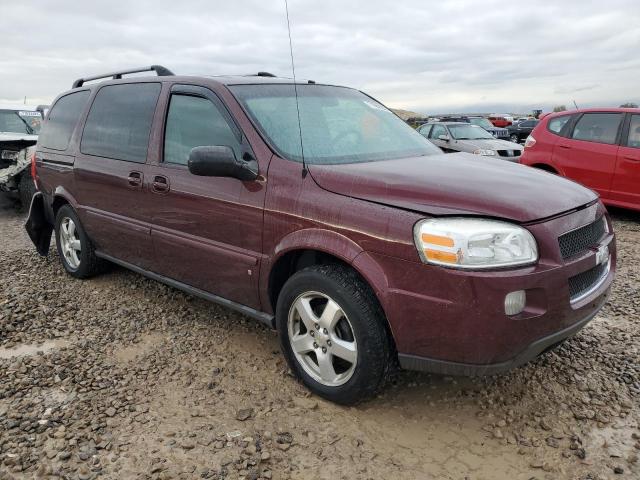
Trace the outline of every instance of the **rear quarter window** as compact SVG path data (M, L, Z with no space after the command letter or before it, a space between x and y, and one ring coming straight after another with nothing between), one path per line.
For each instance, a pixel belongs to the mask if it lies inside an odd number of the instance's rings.
M63 151L67 149L74 130L83 111L90 94L90 90L83 90L63 96L54 104L49 113L48 118L43 127L39 139L39 144L46 148Z
M154 113L161 88L161 83L134 83L132 84L112 85L103 87L98 91L92 105L85 124L81 144L81 152L85 154L145 164Z
M561 135L562 130L567 124L571 118L571 115L562 115L564 116L555 117L549 120L547 125L547 129L552 133L557 135Z

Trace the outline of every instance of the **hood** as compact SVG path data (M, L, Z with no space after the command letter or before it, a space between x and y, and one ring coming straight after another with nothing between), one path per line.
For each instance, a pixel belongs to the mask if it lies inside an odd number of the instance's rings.
M455 140L452 145L463 146L471 152L477 149L498 150L521 150L524 148L520 145L506 140L494 139L482 139L478 140Z
M597 199L596 194L576 183L546 172L522 165L464 153L455 153L400 159L338 165L309 165L310 174L320 187L335 193L432 215L481 215L512 220L523 223L549 217L581 207Z
M38 135L32 135L16 133L8 132L0 132L0 145L7 146L11 146L16 147L22 149L36 144L38 139Z

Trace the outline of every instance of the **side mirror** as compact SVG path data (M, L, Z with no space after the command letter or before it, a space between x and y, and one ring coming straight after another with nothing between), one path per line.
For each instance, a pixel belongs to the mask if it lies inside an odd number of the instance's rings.
M251 181L256 179L258 175L258 164L254 158L248 161L242 160L237 160L234 152L229 146L202 146L191 149L188 161L188 168L191 174L202 176L227 177L236 178L243 181Z
M438 138L439 140L448 141L446 142L450 141L450 137L447 135L439 135Z

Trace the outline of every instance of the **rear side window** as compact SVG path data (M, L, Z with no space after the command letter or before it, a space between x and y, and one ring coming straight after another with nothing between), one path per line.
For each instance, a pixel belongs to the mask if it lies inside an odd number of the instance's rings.
M154 112L161 88L160 83L137 83L107 86L100 89L95 98L87 118L81 142L81 152L86 154L139 163L144 163L146 159L150 134Z
M39 137L39 144L44 147L63 151L67 149L70 140L73 132L91 92L86 90L73 93L60 98L52 108L45 124Z
M575 126L572 138L579 140L583 140L588 141L607 144L612 144L616 143L617 134L622 118L622 114L614 113L585 113L578 121Z
M627 143L627 146L634 148L640 148L640 115L632 115L630 125Z
M241 155L241 144L219 109L209 100L204 98L177 94L171 97L165 132L164 161L168 163L187 165L189 154L192 148L200 146L227 146L233 149L238 159Z
M556 117L550 120L549 121L547 127L550 132L560 135L562 130L567 123L571 119L571 115L564 115L562 116Z

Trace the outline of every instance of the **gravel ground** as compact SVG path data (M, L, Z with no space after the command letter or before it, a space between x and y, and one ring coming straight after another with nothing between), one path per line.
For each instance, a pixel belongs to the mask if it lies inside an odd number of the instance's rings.
M0 377L0 479L20 478L119 479L220 478L327 479L571 479L640 478L640 295L640 215L615 210L614 214L619 248L619 273L608 306L586 329L555 351L508 375L477 379L449 378L402 371L379 397L358 407L344 408L311 396L289 373L280 354L275 334L249 319L118 268L92 280L79 281L65 275L54 253L46 260L36 255L22 230L23 219L5 199L0 199Z

